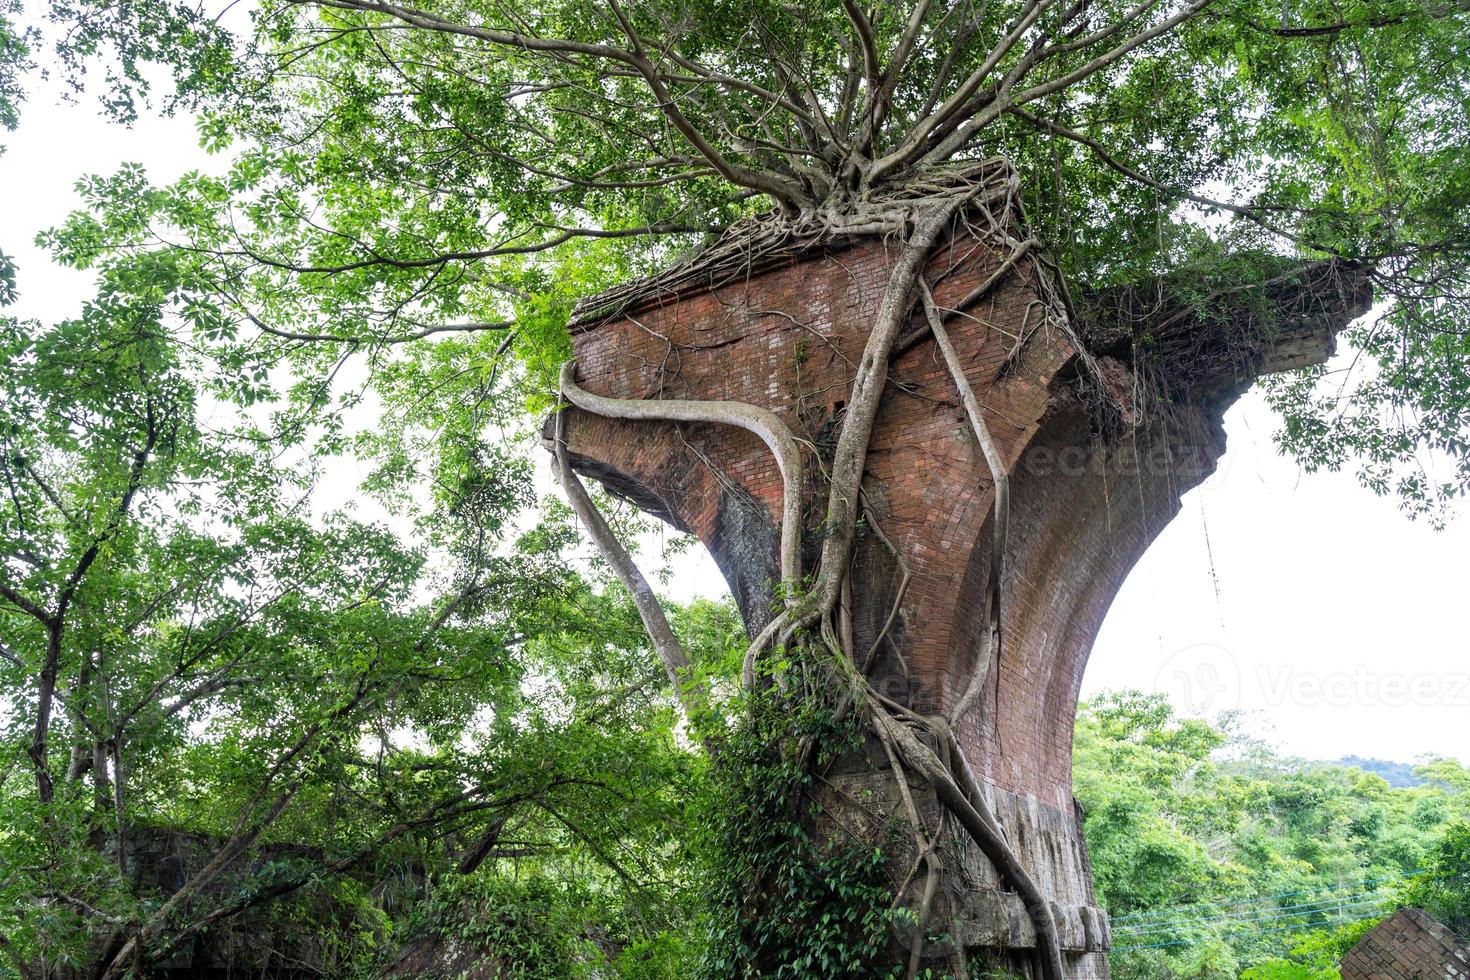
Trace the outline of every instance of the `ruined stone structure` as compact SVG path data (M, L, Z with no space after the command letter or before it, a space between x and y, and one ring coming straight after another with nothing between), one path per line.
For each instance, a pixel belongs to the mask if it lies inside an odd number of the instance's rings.
M1322 361L1332 350L1334 333L1368 306L1362 276L1325 264L1272 286L1272 307L1215 304L1208 315L1162 292L1118 291L1066 302L1043 261L1029 253L968 314L951 316L947 327L1010 475L1011 520L1004 547L1001 654L977 706L958 720L957 735L1009 841L1051 900L1072 976L1106 976L1107 920L1096 904L1071 779L1072 734L1079 684L1102 617L1133 564L1178 509L1180 496L1208 475L1224 448L1220 420L1227 406L1260 374ZM882 238L817 235L795 239L757 259L684 267L584 303L572 327L579 386L617 398L737 400L775 411L802 443L805 471L805 569L816 563L826 487L822 469L895 253ZM851 624L858 652L878 644L871 677L881 693L919 713L947 713L965 692L988 619L994 484L946 368L918 310L898 347L867 462L863 491L877 524L858 536L852 574ZM753 636L773 615L783 483L772 456L756 436L732 426L612 420L569 408L565 434L573 468L706 544L724 574ZM950 895L950 917L972 951L1027 950L1036 940L1021 904L978 853L961 847L950 864L964 870L963 894ZM939 309L951 308L1005 262L1008 252L958 223L925 269ZM835 765L827 777L844 801L860 801L880 820L896 806L896 793L880 750ZM910 578L894 615L893 602L905 569ZM1029 971L1025 955L1009 964Z
M1470 945L1420 909L1403 908L1364 935L1343 958L1341 969L1343 980L1463 980L1470 977Z

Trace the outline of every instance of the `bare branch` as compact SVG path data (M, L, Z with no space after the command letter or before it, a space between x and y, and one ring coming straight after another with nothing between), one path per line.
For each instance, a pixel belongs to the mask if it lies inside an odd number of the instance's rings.
M1352 21L1344 20L1328 24L1293 27L1265 25L1245 17L1241 21L1254 30L1284 38L1305 38L1334 37L1346 30L1374 29L1401 24L1420 16L1434 20L1470 11L1470 0L1459 0L1459 2L1422 7L1408 12L1380 15Z
M646 55L639 36L617 0L608 1L633 48L628 62L641 74L657 101L658 107L676 128L716 171L734 183L768 194L785 207L792 208L804 197L799 187L767 171L758 171L731 163L720 153L679 109L664 83L664 79Z
M934 131L965 106L975 95L1000 62L1030 29L1041 15L1056 0L1028 0L1015 25L991 50L981 64L941 105L913 127L903 141L891 152L873 163L869 170L869 179L876 180L906 164L920 153Z
M52 617L37 604L23 594L7 584L0 582L0 599L4 599L44 625L49 625Z
M530 254L549 250L578 237L617 239L669 234L708 234L709 226L664 224L622 229L562 228L559 234L541 242L523 246L503 245L481 250L442 253L421 258L405 259L379 255L338 265L304 265L260 254L248 249L227 250L189 249L210 254L244 257L265 266L289 272L334 275L375 266L386 266L399 269L422 269L438 267L457 262L471 262L505 256Z
M263 332L287 340L305 342L341 343L353 346L392 345L407 343L446 333L468 333L509 330L515 325L512 321L453 324L428 327L410 333L390 334L384 336L297 332L271 326L246 309L243 314L251 323Z
M1013 99L1013 104L1021 105L1070 87L1114 63L1138 47L1168 32L1207 8L1215 0L1193 0L1186 7L1153 27L1131 37L1114 48L1096 57L1077 69L1047 82L1021 92Z

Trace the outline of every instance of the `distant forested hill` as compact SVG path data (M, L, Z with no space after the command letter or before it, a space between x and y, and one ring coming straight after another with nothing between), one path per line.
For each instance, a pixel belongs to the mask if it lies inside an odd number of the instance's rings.
M1416 774L1414 766L1407 763L1348 755L1337 760L1329 765L1358 768L1377 775L1384 779L1392 788L1410 788L1423 785L1425 780Z
M1282 757L1270 748L1205 721L1177 717L1162 695L1128 691L1104 693L1080 706L1074 753L1076 794L1082 806L1100 902L1108 908L1113 921L1115 980L1336 980L1338 959L1366 929L1398 906L1416 904L1461 932L1470 932L1470 771L1454 759L1433 759L1414 766L1369 759L1312 762Z

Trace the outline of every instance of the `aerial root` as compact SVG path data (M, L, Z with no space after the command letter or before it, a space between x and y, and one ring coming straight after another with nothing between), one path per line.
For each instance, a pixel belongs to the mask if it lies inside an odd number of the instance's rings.
M883 742L883 747L910 824L916 852L925 869L923 887L916 914L906 978L914 980L923 957L928 921L942 872L942 863L938 851L938 835L929 836L908 786L906 773L889 742Z
M874 664L881 645L889 635L899 613L912 577L907 563L900 552L884 533L875 513L860 490L859 492L864 514L869 528L898 566L900 574L900 579L887 615L880 630L866 654L861 665L862 673L867 674ZM895 644L894 653L906 677L909 673L907 663Z
M756 685L756 663L760 654L774 641L778 647L785 644L793 633L809 625L812 619L804 614L793 614L792 603L796 600L802 577L801 546L802 464L799 443L780 417L770 410L742 402L669 399L621 399L592 394L575 383L576 359L569 359L560 370L560 393L568 402L589 413L618 419L652 421L677 421L732 425L750 431L762 439L774 455L783 483L783 506L780 553L783 589L787 606L749 646L742 662L742 684L748 691ZM564 443L558 442L561 458L565 457Z
M866 721L887 754L919 857L925 867L925 884L916 913L917 921L911 947L908 977L914 976L922 959L924 936L936 889L945 869L938 851L938 834L930 836L907 784L910 774L932 789L945 812L954 818L966 837L973 841L996 869L1002 881L1017 891L1032 921L1044 980L1063 980L1059 935L1049 902L1010 845L968 766L947 718L923 716L879 693L855 666L850 645L845 648L831 616L823 616L820 637L845 677L851 704L862 704ZM937 753L915 735L914 728L928 732L936 741ZM954 946L962 946L962 938L955 936ZM901 887L906 889L914 871Z
M633 599L641 620L666 671L687 718L695 720L708 711L708 692L703 683L695 677L687 654L671 627L652 589L627 550L603 517L568 461L564 434L565 414L560 410L556 413L553 453L553 470L575 512L586 528L595 545Z
M1009 844L979 792L965 792L954 775L953 761L948 765L885 706L870 686L867 690L867 715L878 738L900 761L903 769L934 789L939 802L997 870L1002 880L1012 887L1021 898L1033 923L1043 980L1064 980L1059 937L1049 902ZM945 733L926 723L922 726L937 736L941 745L947 742ZM900 777L899 783L906 787L906 781Z
M991 474L994 487L994 516L990 546L989 628L982 637L969 684L950 716L949 722L955 725L978 699L983 690L993 662L998 663L1001 655L1001 590L1009 517L1009 477L1005 464L984 419L982 410L965 373L964 367L949 337L927 282L921 278L919 283L923 305L930 329L959 394L971 427Z
M731 401L708 401L673 399L623 399L595 395L578 386L575 380L576 361L571 358L561 366L559 391L565 399L578 408L596 415L627 420L676 421L732 425L749 431L761 438L773 454L783 481L783 503L781 559L783 585L792 595L801 584L801 536L802 466L799 444L789 428L774 412L751 404Z

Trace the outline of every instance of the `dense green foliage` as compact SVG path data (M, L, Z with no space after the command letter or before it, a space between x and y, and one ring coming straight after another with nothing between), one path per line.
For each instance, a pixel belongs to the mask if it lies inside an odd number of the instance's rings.
M1083 706L1077 725L1075 755L1077 796L1086 811L1086 831L1100 897L1114 919L1116 977L1334 978L1337 959L1370 924L1402 904L1421 906L1448 923L1463 922L1467 889L1466 835L1470 830L1470 800L1464 781L1470 772L1452 760L1436 760L1415 768L1424 785L1400 789L1361 769L1286 759L1224 727L1176 717L1162 697L1132 693L1103 696Z
M215 310L201 337L255 363L293 355L325 374L344 349L382 365L381 349L421 334L516 322L513 350L543 376L567 352L563 323L574 299L696 247L738 216L769 208L854 210L854 194L911 178L942 162L1004 152L1019 166L1032 224L1076 286L1139 284L1182 269L1199 302L1262 284L1262 253L1296 264L1327 255L1371 265L1379 309L1351 335L1361 353L1345 380L1315 371L1275 384L1284 445L1310 466L1362 465L1366 483L1432 515L1470 484L1466 262L1470 233L1470 10L1441 0L1232 0L942 5L746 2L605 4L563 0L526 10L470 0L411 7L366 0L258 3L245 20L166 0L53 3L36 37L0 20L0 124L18 104L23 67L45 56L74 84L92 83L113 115L128 120L149 102L199 111L205 144L233 155L228 175L149 191L139 173L92 184L94 214L73 220L60 254L88 266L167 241L191 248L201 302ZM148 64L161 63L175 84L161 92Z
M1470 825L1462 822L1453 827L1430 849L1422 866L1424 871L1403 893L1406 903L1423 909L1461 936L1470 935Z
M780 755L779 746L809 738L822 748L818 766L853 746L861 732L851 722L834 724L829 714L813 710L805 716L783 717L771 705L760 705L733 735L705 811L706 898L711 916L708 947L701 959L699 975L709 979L744 975L742 967L762 976L787 978L886 975L883 962L889 947L889 926L897 916L885 871L885 850L860 839L815 840L811 829L817 825L812 768Z
M528 521L532 472L519 434L436 445L424 402L428 371L377 389L383 425L355 434L315 416L309 430L292 399L249 398L246 412L220 400L241 380L178 339L165 323L194 316L168 252L111 265L79 318L52 326L0 319L0 426L6 506L0 536L5 561L0 622L0 948L14 967L95 963L131 935L155 960L272 902L303 917L279 937L321 920L322 900L363 908L327 937L336 964L375 962L395 937L363 890L399 878L404 908L435 897L443 874L483 863L483 888L510 887L489 869L514 868L558 882L570 916L599 919L624 945L658 935L671 915L657 870L675 845L678 815L703 762L684 749L632 609L578 556L579 539L559 504ZM358 444L383 515L374 521L320 505L326 448ZM154 865L170 838L198 842L181 890ZM691 635L732 629L727 611L687 611ZM478 410L490 419L517 391L483 380ZM428 500L408 491L416 467L433 476Z
M220 170L156 187L138 166L82 178L83 207L41 238L57 261L94 273L98 289L75 318L49 325L0 316L0 955L16 974L147 970L235 936L257 940L243 966L264 971L311 953L319 973L348 977L385 969L401 951L485 946L505 975L675 977L757 961L772 975L840 976L875 963L890 920L871 852L835 852L800 834L803 771L772 747L818 721L752 717L731 693L744 633L730 607L706 602L671 612L721 710L682 720L633 610L558 503L536 500L533 433L569 344L565 323L578 298L689 253L738 218L773 208L842 217L936 165L1003 152L1017 163L1035 232L1076 285L1142 284L1183 271L1201 303L1281 269L1329 256L1371 265L1382 312L1356 329L1363 367L1344 382L1308 372L1275 385L1287 447L1312 467L1363 461L1368 484L1430 514L1469 485L1470 10L1441 0L905 5L782 2L510 5L450 0L425 11L367 0L259 3L230 17L169 0L65 0L24 20L17 0L0 0L0 127L13 128L39 61L125 122L151 107L194 112ZM1102 897L1133 933L1189 942L1118 953L1119 975L1322 975L1349 937L1325 914L1268 938L1200 920L1200 896L1254 910L1277 897L1411 877L1402 897L1464 922L1467 774L1453 762L1426 767L1426 786L1397 790L1352 769L1293 767L1134 695L1097 702L1079 720L1078 781ZM149 856L177 845L192 855L177 881L153 877ZM0 307L15 299L16 270L0 250ZM725 740L731 764L713 772L703 739Z

